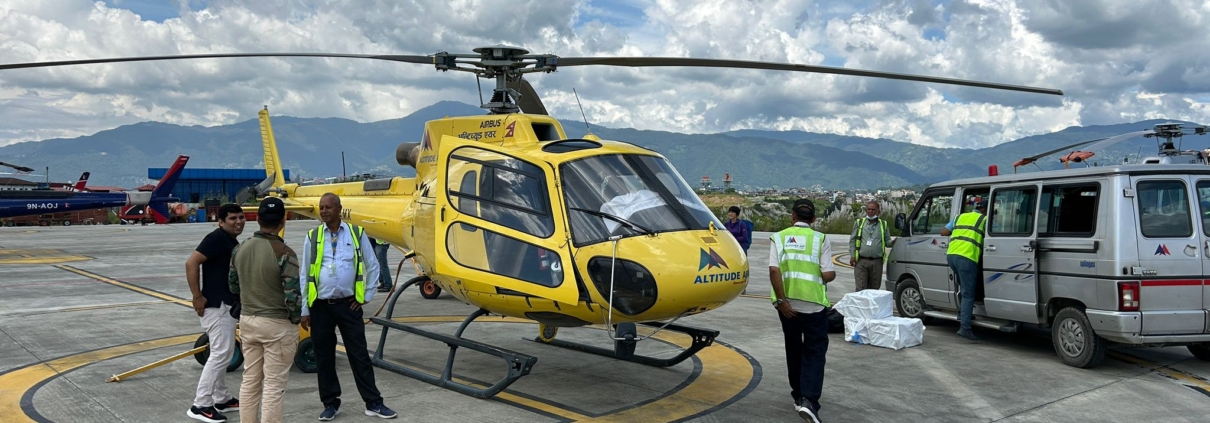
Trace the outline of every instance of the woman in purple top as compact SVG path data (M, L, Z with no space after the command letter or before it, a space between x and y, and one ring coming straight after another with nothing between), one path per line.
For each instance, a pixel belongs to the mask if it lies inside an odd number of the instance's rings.
M739 219L741 208L737 206L733 206L729 208L728 214L729 218L725 223L726 227L739 243L746 254L751 244L751 229L748 225L747 221Z

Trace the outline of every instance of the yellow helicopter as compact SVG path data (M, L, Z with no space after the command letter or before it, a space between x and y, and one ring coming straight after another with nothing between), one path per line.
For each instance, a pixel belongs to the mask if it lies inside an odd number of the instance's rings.
M681 318L715 309L736 298L747 286L749 263L742 249L671 164L657 152L633 144L596 138L568 139L559 121L549 116L524 74L554 72L558 67L593 65L637 67L685 66L760 69L864 76L1062 95L1056 90L983 82L797 64L712 59L640 57L560 57L552 54L532 55L525 49L506 46L474 48L474 54L439 53L429 56L286 53L212 54L84 60L0 65L4 69L119 62L232 57L318 57L361 58L434 65L440 71L466 71L496 82L486 115L444 118L427 122L418 142L401 143L395 153L398 164L414 167L417 176L308 186L285 182L267 108L260 113L267 180L240 196L277 196L292 210L318 219L318 202L325 192L341 196L343 220L363 226L370 236L408 249L422 275L401 285L389 299L386 316L371 319L384 329L373 360L376 365L475 397L491 397L530 371L537 358L461 337L472 320L489 313L538 321L540 342L653 366L674 366L711 344L720 332L673 323ZM396 300L409 286L428 283L477 308L450 337L391 320ZM387 334L393 328L447 343L452 348L440 377L396 364L382 358ZM505 377L489 387L462 384L452 377L455 352L462 347L504 358L509 368ZM654 334L639 335L636 323L691 336L692 345L670 359L636 355L636 344ZM555 339L558 328L604 324L613 350Z

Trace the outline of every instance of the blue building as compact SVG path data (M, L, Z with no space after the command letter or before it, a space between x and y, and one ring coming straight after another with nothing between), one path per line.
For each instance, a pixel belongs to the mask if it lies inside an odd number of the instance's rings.
M182 172L173 190L174 196L188 203L200 203L207 199L221 199L221 201L232 201L239 191L247 187L255 185L266 179L265 169L199 169L186 167ZM166 174L168 168L148 168L148 179L159 180ZM283 176L289 181L291 175L290 170L286 169Z

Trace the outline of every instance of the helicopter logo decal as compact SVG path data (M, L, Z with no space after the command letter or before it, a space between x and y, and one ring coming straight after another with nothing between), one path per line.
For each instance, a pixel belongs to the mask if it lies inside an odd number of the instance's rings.
M714 268L729 268L725 261L712 249L706 250L702 248L700 256L699 271Z
M421 146L424 151L432 150L432 146L430 138L428 131L425 131L423 137Z

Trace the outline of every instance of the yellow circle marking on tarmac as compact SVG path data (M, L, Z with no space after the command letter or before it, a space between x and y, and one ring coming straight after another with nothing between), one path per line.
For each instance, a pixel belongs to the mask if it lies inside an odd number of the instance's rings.
M92 260L92 257L79 255L69 254L60 250L48 249L0 249L0 265L11 264L54 264Z
M197 338L197 334L192 334L116 346L73 355L41 363L32 364L0 375L0 416L4 416L4 422L36 422L28 416L23 408L22 399L26 394L44 382L86 365L122 356L154 349L193 342Z
M673 421L697 415L715 408L722 404L742 398L759 380L757 369L747 356L734 349L716 344L697 352L702 367L700 373L693 382L670 395L636 407L622 409L608 415L588 416L551 403L503 391L495 396L501 400L527 407L575 421L605 422L658 421ZM0 374L0 415L6 416L6 422L34 422L23 407L22 398L46 382L67 372L86 365L144 351L196 341L196 333L111 347L64 357L46 362L33 364ZM454 323L463 321L466 316L418 316L392 319L406 323ZM653 337L684 348L692 343L688 336L662 332ZM536 323L530 320L502 317L482 317L475 322L496 323Z

